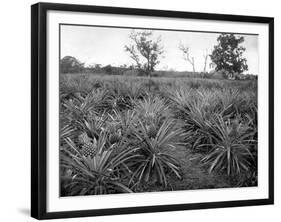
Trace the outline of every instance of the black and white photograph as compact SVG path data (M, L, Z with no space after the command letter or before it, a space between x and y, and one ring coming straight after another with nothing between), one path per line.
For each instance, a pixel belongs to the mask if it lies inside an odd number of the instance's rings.
M280 218L281 200L278 189L281 185L281 177L277 177L281 164L277 157L281 155L281 142L277 133L281 131L280 103L281 87L281 67L278 62L281 57L281 28L281 16L277 1L260 1L254 5L252 1L198 0L194 1L178 0L169 1L133 0L57 1L10 0L1 5L1 78L1 157L1 221L6 222L53 220L73 222L148 222L152 221L167 222L220 222L267 221L269 217Z
M258 95L259 61L259 35L254 33L233 33L190 30L156 29L141 27L122 27L75 24L59 24L59 155L60 197L111 194L160 192L207 189L220 189L254 187L258 187Z
M274 203L274 45L274 18L257 16L136 8L97 6L73 4L38 3L31 6L31 125L31 216L37 219L67 218L190 210L265 205Z

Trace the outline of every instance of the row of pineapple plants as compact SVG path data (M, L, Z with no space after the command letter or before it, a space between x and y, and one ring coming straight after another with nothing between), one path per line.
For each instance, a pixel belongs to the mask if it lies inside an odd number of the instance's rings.
M244 92L238 89L217 88L207 89L202 88L194 89L183 86L175 88L163 84L151 89L145 88L145 82L137 84L130 82L109 82L93 83L89 86L86 81L74 87L72 82L66 87L61 87L60 128L60 153L61 195L83 195L146 191L146 184L153 184L164 190L172 190L169 180L182 179L181 167L178 160L171 154L180 146L202 154L201 163L210 172L221 172L232 178L243 178L235 184L241 186L256 185L257 133L257 108L255 94L252 90Z

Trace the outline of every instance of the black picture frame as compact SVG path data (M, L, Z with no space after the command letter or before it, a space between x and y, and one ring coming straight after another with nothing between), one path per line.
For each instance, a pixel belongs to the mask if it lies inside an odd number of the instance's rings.
M108 7L68 4L42 3L38 3L31 6L31 128L31 206L31 216L38 219L68 218L79 217L107 215L141 213L202 209L260 205L274 204L274 152L273 148L274 144L274 45L274 18L218 14L200 13L176 11L150 10L146 9L126 8ZM269 193L267 199L260 199L236 201L229 201L202 203L153 206L122 208L74 211L52 212L47 212L47 198L46 194L47 190L47 125L47 73L46 52L47 10L80 12L89 13L102 13L127 15L150 16L174 18L199 19L208 20L244 22L269 24L269 56L268 60L269 64L269 99L269 117L268 115L269 127L268 131L269 135L269 182Z

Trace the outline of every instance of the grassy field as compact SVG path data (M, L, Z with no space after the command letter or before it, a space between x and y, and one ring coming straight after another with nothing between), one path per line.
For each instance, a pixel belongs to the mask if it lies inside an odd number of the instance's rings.
M93 75L89 74L60 74L60 136L61 196L103 194L129 192L142 192L232 187L257 186L257 80L241 81L186 78L154 77L150 79L146 77Z

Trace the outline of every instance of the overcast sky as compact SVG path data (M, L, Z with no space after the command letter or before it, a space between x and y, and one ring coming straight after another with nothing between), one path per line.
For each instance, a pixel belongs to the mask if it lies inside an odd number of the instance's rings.
M107 65L109 64L118 66L124 64L131 65L133 62L128 53L124 51L124 46L130 43L129 35L132 29L122 28L93 27L89 26L81 26L61 25L61 59L65 56L73 56L75 57L87 65L96 64ZM161 36L162 42L164 49L163 57L160 61L160 63L155 69L163 69L167 70L172 69L179 71L192 71L192 67L184 60L181 52L178 48L180 42L189 46L191 55L195 58L195 65L196 71L202 71L204 66L204 55L208 49L209 55L217 41L219 34L213 33L170 31L166 31L154 30L152 34L156 37ZM258 74L258 35L243 35L245 39L243 44L246 49L244 55L247 60L249 70L244 73ZM207 63L211 63L209 59Z

